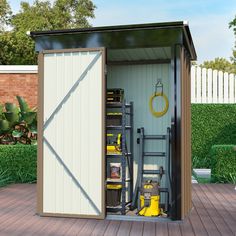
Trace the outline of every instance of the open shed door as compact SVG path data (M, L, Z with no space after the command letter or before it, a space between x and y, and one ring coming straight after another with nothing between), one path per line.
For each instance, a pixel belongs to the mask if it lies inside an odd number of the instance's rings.
M39 139L38 162L38 213L41 215L64 216L75 216L87 218L96 218L101 219L105 217L104 183L105 132L105 107L104 48L88 49L74 49L51 51L43 51L39 56L39 114L38 119L39 127L38 133Z

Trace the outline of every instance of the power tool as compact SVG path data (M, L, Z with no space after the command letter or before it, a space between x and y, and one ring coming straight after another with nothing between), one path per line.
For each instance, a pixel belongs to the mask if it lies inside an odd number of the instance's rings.
M150 181L143 182L142 185L140 193L140 210L138 211L138 215L143 216L156 216L160 215L160 209L159 204L160 198L159 183L155 181L149 180Z
M121 141L122 137L121 133L117 133L119 134L107 134L107 154L121 154L122 147L121 145Z

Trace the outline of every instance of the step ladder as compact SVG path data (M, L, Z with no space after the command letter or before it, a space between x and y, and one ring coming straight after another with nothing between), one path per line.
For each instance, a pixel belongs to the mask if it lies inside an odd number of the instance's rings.
M134 209L137 207L137 204L141 187L144 177L144 175L160 175L160 180L164 174L167 176L168 187L164 188L160 188L160 192L164 193L167 195L167 199L165 205L165 209L168 213L169 211L169 201L171 186L170 165L170 129L168 126L166 135L146 135L144 131L144 127L137 129L137 133L139 134L139 139L138 137L137 142L140 146L139 151L139 157L138 168L137 179L133 196L131 208ZM164 170L163 167L162 168L161 166L159 170L149 170L145 169L144 164L144 160L149 157L165 158L166 160L166 166ZM164 152L147 152L145 149L145 143L150 140L165 140L166 142L166 151ZM138 205L138 210L140 207L138 203Z

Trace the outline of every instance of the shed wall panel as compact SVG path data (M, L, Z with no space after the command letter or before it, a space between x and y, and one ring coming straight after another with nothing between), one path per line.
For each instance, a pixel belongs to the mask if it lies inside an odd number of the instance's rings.
M50 53L44 55L44 124L46 124L44 131L43 156L43 213L97 216L101 214L103 210L103 201L102 197L104 187L103 174L104 148L104 111L103 107L104 95L103 89L104 83L102 74L103 68L102 54L101 53L94 65L88 71L84 78L61 105L60 109L56 112L50 121L50 117L58 106L81 76L92 60L97 56L100 51L93 51L85 52L70 52Z
M181 214L183 219L188 213L191 209L192 205L191 196L192 195L191 190L191 91L190 68L190 60L187 53L184 47L181 52L181 91L182 89L181 96L181 108L182 106L181 115L181 197Z

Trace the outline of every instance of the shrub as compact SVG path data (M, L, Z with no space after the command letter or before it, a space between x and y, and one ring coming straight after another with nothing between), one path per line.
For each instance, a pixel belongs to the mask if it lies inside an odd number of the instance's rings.
M9 177L6 176L7 170L3 171L2 169L0 172L0 187L2 187L10 183L11 182Z
M192 162L194 168L210 168L211 162L209 153L213 145L232 144L236 144L236 104L192 104Z
M36 143L37 135L37 114L36 109L31 109L23 98L19 96L16 96L19 104L19 108L13 103L5 103L5 105L0 105L0 144L14 144L18 143L25 144L32 144Z
M24 183L35 182L36 180L36 170L37 162L36 164L37 156L37 146L35 145L0 145L0 184L9 183L9 182L14 183Z
M211 165L212 177L214 181L215 182L232 183L236 183L236 150L234 145L216 145L212 146L210 154L211 158Z

